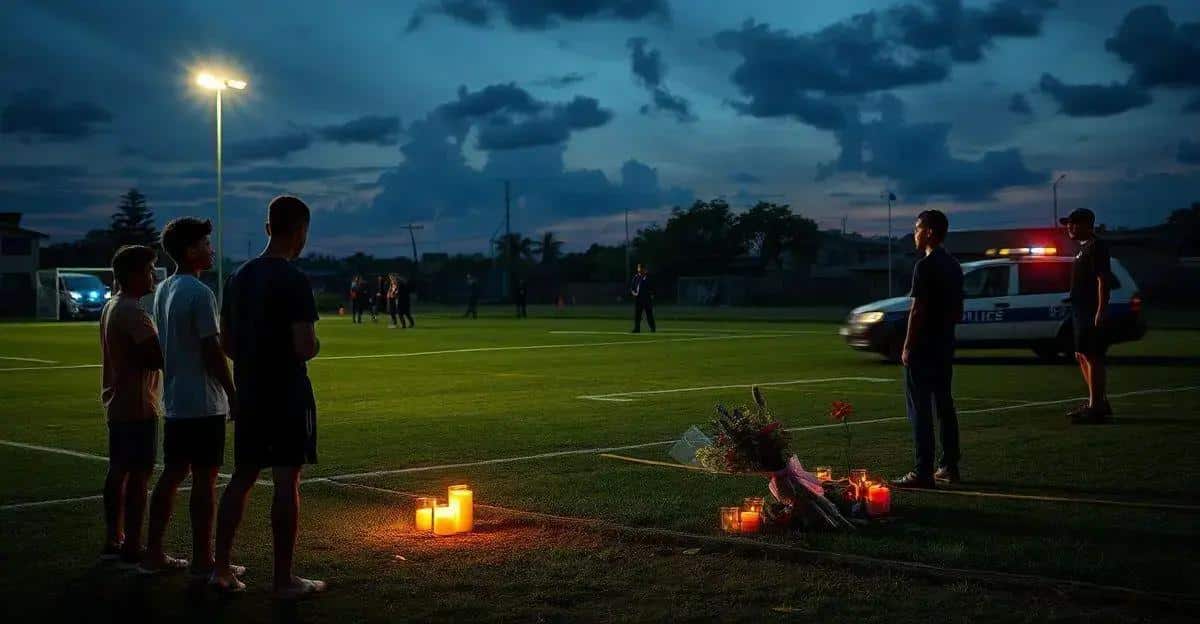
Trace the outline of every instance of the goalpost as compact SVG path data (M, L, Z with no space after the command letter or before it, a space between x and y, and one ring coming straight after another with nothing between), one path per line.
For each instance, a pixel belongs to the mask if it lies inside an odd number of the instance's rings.
M103 305L113 294L113 270L109 267L57 267L59 268L38 270L36 274L36 318L47 320L77 320L98 318ZM148 313L152 309L154 293L152 292L141 299L141 305ZM164 267L154 267L156 284L165 280L167 273Z

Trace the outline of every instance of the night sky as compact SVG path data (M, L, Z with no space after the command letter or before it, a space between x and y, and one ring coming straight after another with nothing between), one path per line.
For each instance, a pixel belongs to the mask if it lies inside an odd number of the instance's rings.
M1200 198L1200 1L1149 3L1092 0L896 1L618 0L446 0L427 2L162 2L74 2L6 0L0 10L0 210L25 212L24 225L65 241L106 224L120 194L133 185L145 192L161 223L183 213L215 218L214 96L193 85L196 70L211 69L250 84L225 98L226 254L242 258L248 241L259 249L265 202L276 193L297 193L316 210L309 249L333 253L408 254L407 222L425 224L417 240L423 251L482 252L503 221L503 179L513 183L513 229L531 235L553 229L572 250L623 240L626 209L635 228L664 219L670 206L721 196L740 210L759 200L789 204L821 225L878 234L886 229L883 189L897 194L896 229L905 231L920 208L947 210L954 229L1049 225L1052 179L1063 172L1059 211L1089 205L1111 226L1146 226Z

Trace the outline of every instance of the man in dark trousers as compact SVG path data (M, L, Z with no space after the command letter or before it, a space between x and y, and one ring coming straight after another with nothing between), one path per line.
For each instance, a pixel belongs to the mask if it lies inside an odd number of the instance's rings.
M468 273L467 279L469 290L468 306L463 318L470 317L476 320L477 316L477 308L480 295L480 288L477 279L472 275Z
M520 280L517 285L514 294L517 318L527 318L527 285L525 280Z
M642 317L644 313L649 329L652 333L656 331L656 326L653 311L653 301L654 293L652 285L649 281L648 272L642 264L638 264L631 286L631 294L635 300L635 322L633 333L640 333Z
M914 239L920 258L914 265L911 294L912 301L901 359L904 366L907 414L913 429L916 464L912 472L891 482L897 487L916 488L934 488L936 479L953 483L960 480L959 465L960 456L958 423L951 388L956 325L963 315L963 274L960 265L943 247L948 228L948 219L941 211L928 210L919 214L914 229ZM942 453L936 473L934 463L935 442L933 424L935 411L940 427Z
M1110 422L1112 411L1107 398L1106 354L1108 342L1105 332L1105 323L1111 288L1113 283L1109 245L1094 234L1095 216L1090 209L1076 209L1059 222L1066 227L1071 239L1079 242L1080 247L1072 266L1070 297L1074 335L1075 354L1088 390L1088 401L1067 415L1074 424Z

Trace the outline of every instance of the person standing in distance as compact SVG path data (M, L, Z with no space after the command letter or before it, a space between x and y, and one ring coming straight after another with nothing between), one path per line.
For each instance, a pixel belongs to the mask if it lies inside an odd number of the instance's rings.
M1074 336L1075 355L1088 391L1088 401L1067 415L1074 424L1111 422L1112 412L1107 395L1106 353L1108 345L1105 329L1107 310L1113 281L1109 245L1095 235L1095 215L1090 209L1082 208L1073 211L1059 222L1066 227L1071 239L1079 242L1080 248L1072 265L1070 298Z
M307 204L293 196L278 196L269 203L266 229L268 244L262 255L243 264L230 276L223 303L220 334L223 348L234 362L234 382L238 389L234 441L235 467L218 512L214 568L208 584L223 592L239 592L246 589L229 562L235 534L244 513L247 498L262 469L271 468L274 483L271 516L274 562L274 591L280 599L299 599L326 590L325 582L302 578L293 574L293 561L298 531L300 474L304 463L317 463L315 398L305 363L317 355L321 347L314 328L318 317L309 279L292 264L305 247L311 215Z
M516 314L517 318L527 318L527 296L528 292L526 280L520 280L517 285L514 295L516 308Z
M633 333L640 333L642 319L644 314L649 329L652 333L656 331L656 325L653 312L653 305L654 293L652 285L649 281L648 272L644 265L638 263L631 285L630 291L635 301L635 321Z
M941 211L928 210L919 214L914 227L914 241L921 258L914 264L911 293L912 301L901 359L904 367L907 415L913 429L916 463L912 472L891 482L899 488L934 488L936 479L954 483L960 480L959 464L960 456L958 420L952 395L952 368L955 345L955 327L963 313L963 274L960 264L942 247L948 231L948 219ZM938 469L934 470L935 441L933 424L935 413L940 426L942 452Z
M467 274L467 280L469 292L468 306L463 318L470 317L477 320L477 308L480 295L480 289L478 281L472 274Z

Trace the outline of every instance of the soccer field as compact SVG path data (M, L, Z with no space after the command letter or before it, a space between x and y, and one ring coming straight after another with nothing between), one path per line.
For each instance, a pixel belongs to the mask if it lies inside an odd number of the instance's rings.
M1030 594L967 577L962 582L935 582L880 564L879 568L742 552L738 545L717 543L717 508L766 491L763 478L712 474L627 461L612 455L669 462L668 447L688 426L706 424L715 403L746 404L753 384L761 385L771 408L792 431L792 448L806 466L867 467L880 478L901 474L911 467L911 435L904 416L901 368L846 348L833 322L791 321L786 311L754 320L725 312L719 319L663 312L658 333L631 334L625 318L508 318L508 309L486 309L479 320L418 313L415 330L327 317L317 325L323 352L308 368L317 394L320 463L305 469L298 571L332 581L331 594L299 608L303 621L492 620L608 620L686 618L759 621L766 617L923 621L944 609L984 619L1076 617L1137 618L1124 597L1105 607L1058 592ZM1075 366L1041 363L1028 351L963 351L955 371L966 481L948 493L896 493L896 520L847 534L763 535L752 539L767 545L982 572L1003 572L1072 581L1195 597L1200 591L1200 570L1191 547L1200 511L1200 495L1189 483L1200 476L1200 330L1153 328L1144 340L1112 349L1111 390L1116 422L1105 426L1070 426L1062 414L1078 402L1084 390ZM71 611L107 618L123 603L163 617L197 604L232 622L278 619L267 596L270 564L267 487L254 494L235 553L250 569L250 594L230 604L186 590L183 578L142 581L94 565L102 534L99 492L105 469L106 432L98 398L98 341L96 324L0 323L0 548L6 568L0 599L18 615ZM436 539L413 532L411 494L444 494L447 484L471 483L481 518L475 534ZM851 457L846 457L846 428L829 422L827 409L834 399L853 403ZM170 544L179 555L189 551L186 502L171 521ZM701 552L684 555L689 534Z

